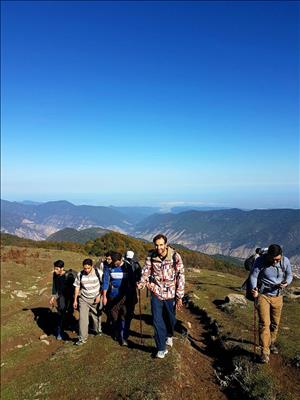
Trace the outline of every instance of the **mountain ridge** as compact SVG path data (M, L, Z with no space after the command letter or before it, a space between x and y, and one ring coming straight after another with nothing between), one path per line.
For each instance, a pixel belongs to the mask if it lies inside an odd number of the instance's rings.
M245 258L254 251L255 247L266 247L272 243L277 243L283 246L284 251L293 263L300 265L300 209L268 209L242 210L237 208L213 210L187 210L180 213L158 213L147 215L158 208L144 207L114 207L75 205L66 201L49 202L36 205L26 205L16 202L1 201L1 231L36 240L45 240L51 235L66 228L70 228L81 231L92 228L104 229L128 234L135 237L151 240L159 232L166 234L169 239L188 248L212 255L216 254L227 255L240 258Z

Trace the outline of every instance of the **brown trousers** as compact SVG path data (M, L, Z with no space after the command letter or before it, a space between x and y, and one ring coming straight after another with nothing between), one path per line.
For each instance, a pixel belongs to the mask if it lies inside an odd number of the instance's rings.
M259 337L260 345L262 349L262 354L270 355L270 344L275 343L278 331L283 303L283 297L281 296L276 297L260 294L258 298L258 302L257 307L259 319Z

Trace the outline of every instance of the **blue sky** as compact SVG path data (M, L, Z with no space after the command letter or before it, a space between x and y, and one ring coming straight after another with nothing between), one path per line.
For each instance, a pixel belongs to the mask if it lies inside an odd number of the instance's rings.
M54 2L2 1L2 151L2 198L13 200L29 199L42 201L64 199L78 203L126 205L154 205L171 202L256 208L299 207L299 2L258 2L112 2L82 1Z

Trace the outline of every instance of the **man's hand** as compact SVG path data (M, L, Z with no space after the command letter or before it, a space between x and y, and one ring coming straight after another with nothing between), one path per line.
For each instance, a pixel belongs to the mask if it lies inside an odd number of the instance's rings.
M137 282L137 285L136 285L139 290L140 290L144 289L145 285L143 284L145 283Z
M100 302L100 301L100 295L96 297L94 301L96 305L97 304Z
M52 308L55 304L55 298L56 297L52 296L49 302L50 306L52 306Z
M283 282L279 285L280 289L283 289L288 286L288 283L284 281L285 282Z
M180 310L182 307L183 306L182 299L176 299L176 310Z
M107 304L107 299L106 294L103 294L103 296L102 300L103 306L106 306Z
M75 299L73 303L73 308L76 310L78 306L77 299Z
M258 290L259 289L255 288L254 289L253 288L251 292L254 298L257 298L259 294L258 291Z

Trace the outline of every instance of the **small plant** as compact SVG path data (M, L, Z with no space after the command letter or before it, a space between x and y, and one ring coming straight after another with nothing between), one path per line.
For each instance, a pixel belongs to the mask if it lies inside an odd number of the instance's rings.
M236 357L233 362L235 367L234 371L231 376L232 380L237 382L245 393L249 400L275 400L275 392L276 386L273 380L271 373L268 369L259 367L251 362L245 357Z

